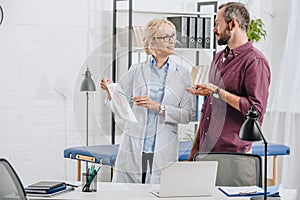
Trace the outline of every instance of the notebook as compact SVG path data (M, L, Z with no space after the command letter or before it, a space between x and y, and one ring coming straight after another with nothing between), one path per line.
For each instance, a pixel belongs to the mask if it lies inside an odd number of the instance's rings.
M211 196L215 188L218 162L216 161L200 161L198 162L179 162L169 163L162 169L161 174L160 183L160 187L159 191L151 191L151 193L159 197L177 197L200 196Z
M64 182L48 181L44 181L34 184L32 184L32 186L36 186L40 190L52 188L55 189L59 188L61 190L54 191L53 189L51 193L46 193L50 191L45 191L45 193L32 193L27 195L25 191L24 187L19 177L16 172L7 160L3 158L0 158L0 200L8 199L13 200L28 200L29 196L50 197L66 192L74 190L74 188L70 186L71 187L65 185L71 185L69 184L65 184L64 186Z
M28 195L28 193L36 193L45 194L49 194L59 191L66 189L66 185L62 185L51 189L31 189L27 187L26 189L25 187L25 191Z
M25 190L30 189L47 190L53 189L61 186L65 184L64 182L60 181L39 181L39 182L32 184L25 188Z
M59 190L49 193L27 193L28 197L51 197L61 194L75 190L74 189L74 187L69 186L65 186L64 189Z

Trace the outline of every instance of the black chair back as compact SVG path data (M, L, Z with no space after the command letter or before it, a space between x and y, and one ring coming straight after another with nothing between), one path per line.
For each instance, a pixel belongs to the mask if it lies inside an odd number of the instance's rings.
M27 200L27 197L23 186L21 182L21 181L13 168L8 161L2 158L0 158L0 199L3 200Z
M251 186L255 185L261 187L262 187L262 182L261 157L257 155L250 154L236 153L223 153L225 152L219 153L214 152L206 153L199 153L194 154L194 161L218 161L218 170L217 175L216 186Z

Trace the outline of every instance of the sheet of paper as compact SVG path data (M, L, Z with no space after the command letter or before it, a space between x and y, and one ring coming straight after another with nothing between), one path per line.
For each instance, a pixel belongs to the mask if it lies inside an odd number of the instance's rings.
M251 186L235 187L231 187L223 186L218 188L228 196L251 196L264 194L264 189L257 186Z
M112 100L112 110L118 118L124 119L133 122L138 122L133 112L129 103L129 102L131 99L131 97L127 96L123 90L118 83L110 83L106 85L110 93Z

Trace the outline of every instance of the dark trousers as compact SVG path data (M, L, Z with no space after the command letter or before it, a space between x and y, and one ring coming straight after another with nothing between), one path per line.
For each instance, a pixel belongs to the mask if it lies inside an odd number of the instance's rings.
M152 168L154 153L142 153L142 184L145 184L146 179L147 169L148 164L149 162L150 173L151 175L152 171Z

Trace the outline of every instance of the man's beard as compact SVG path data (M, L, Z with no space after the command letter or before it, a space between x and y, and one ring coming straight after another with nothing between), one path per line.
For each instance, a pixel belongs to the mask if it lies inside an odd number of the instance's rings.
M217 42L219 46L220 45L227 45L228 41L231 37L230 31L228 26L223 32L219 34L220 37Z

